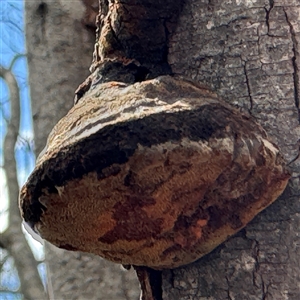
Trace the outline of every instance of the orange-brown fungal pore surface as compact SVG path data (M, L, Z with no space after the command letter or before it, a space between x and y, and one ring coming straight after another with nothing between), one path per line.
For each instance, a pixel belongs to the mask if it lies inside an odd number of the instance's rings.
M130 86L116 82L98 85L86 94L55 127L49 136L46 148L40 156L36 166L20 193L20 208L24 220L45 239L61 248L94 253L117 263L148 266L157 269L178 267L196 260L212 250L230 236L242 228L257 214L275 200L285 188L289 177L278 149L268 138L265 132L252 118L225 104L209 91L184 80L164 76Z

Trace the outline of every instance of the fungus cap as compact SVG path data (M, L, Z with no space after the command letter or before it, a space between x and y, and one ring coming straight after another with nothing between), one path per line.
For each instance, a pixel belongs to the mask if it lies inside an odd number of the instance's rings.
M21 190L20 197L20 206L22 217L42 237L60 248L93 253L118 263L146 266L156 269L173 268L190 263L205 255L243 227L280 195L285 188L289 177L278 149L268 138L264 130L251 117L228 105L210 91L185 80L163 76L155 79L131 85L115 82L101 84L88 91L84 96L54 128L50 134L45 149L38 159L36 167Z

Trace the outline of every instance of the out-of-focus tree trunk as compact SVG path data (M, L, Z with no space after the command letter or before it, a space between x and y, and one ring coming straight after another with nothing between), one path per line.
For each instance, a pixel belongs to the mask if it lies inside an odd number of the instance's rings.
M37 156L46 144L46 139L54 124L73 106L74 92L78 86L89 74L88 70L91 63L95 36L81 23L85 15L85 8L81 1L55 0L42 1L25 1L26 19L26 32L29 73L29 77L34 123L35 142ZM52 285L52 299L137 299L139 295L137 279L133 271L127 272L118 265L110 263L98 257L86 254L64 251L46 243L46 259L48 266L49 275Z
M16 79L11 70L0 66L0 78L4 79L9 90L10 110L10 118L7 123L7 131L4 139L3 148L4 165L3 167L5 174L8 192L9 210L9 218L8 227L0 236L0 247L8 252L8 255L14 259L14 263L17 270L20 281L20 285L19 292L23 295L24 299L40 299L46 296L42 282L37 269L37 263L22 231L20 214L18 206L18 198L19 190L17 174L17 166L15 158L15 148L19 134L20 116L20 90Z
M159 33L168 39L167 58L173 72L207 85L217 92L224 100L250 112L278 145L289 164L292 174L290 184L280 199L253 220L245 229L196 263L177 269L163 271L162 299L298 299L300 295L299 229L300 225L299 142L300 128L299 123L300 9L298 0L215 1L186 0L176 24L165 23L165 34ZM91 59L92 45L80 23L83 9L79 2L57 1L45 1L44 4L30 2L26 3L30 79L38 153L42 148L46 136L54 124L72 104L73 91L85 79ZM98 258L84 254L70 253L47 246L47 254L55 299L121 299L121 294L126 288L116 279L115 296L105 294L105 276L102 270L107 263ZM134 11L137 1L125 0L121 3L129 11ZM132 28L126 23L133 33L140 23L134 18ZM165 5L153 0L144 0L148 5ZM149 35L156 34L149 29ZM103 49L110 53L111 49ZM115 279L109 279L110 284Z

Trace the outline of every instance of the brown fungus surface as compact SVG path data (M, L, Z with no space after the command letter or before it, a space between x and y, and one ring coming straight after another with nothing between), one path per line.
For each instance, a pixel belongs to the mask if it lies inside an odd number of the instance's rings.
M24 220L45 239L61 248L94 253L117 263L146 266L157 269L178 267L196 260L210 251L246 225L256 215L274 201L284 190L289 177L278 149L268 138L263 129L250 117L227 105L208 90L187 81L165 76L131 85L115 82L98 85L86 94L55 127L49 136L46 148L40 156L36 166L20 193L20 208Z

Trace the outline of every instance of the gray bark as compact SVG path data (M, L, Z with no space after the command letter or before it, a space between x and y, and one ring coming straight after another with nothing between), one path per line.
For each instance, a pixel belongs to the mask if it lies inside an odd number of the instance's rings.
M297 0L208 1L194 0L186 0L175 33L169 36L168 60L173 72L205 84L218 93L225 101L249 111L264 128L278 145L289 164L292 174L289 186L279 200L254 219L244 230L223 244L211 253L192 265L163 272L163 299L298 299L300 295L300 267L299 256L300 199L299 176L300 171L299 150L299 69L300 7ZM66 14L67 6L59 6L62 1L51 2L47 0L48 9L46 14L38 16L37 4L30 2L26 4L30 22L27 26L28 41L28 51L32 56L29 62L36 135L38 143L36 149L41 150L45 140L45 135L72 104L71 96L77 86L87 74L81 71L90 64L90 55L79 54L76 45L82 50L88 43L80 33L79 19L80 11ZM98 271L104 262L98 258L76 253L69 253L48 247L47 254L49 259L55 298L80 299L108 299L101 296ZM52 76L41 78L45 71L51 69L47 74ZM71 34L71 28L77 27L76 33ZM74 272L73 267L78 268L83 272ZM59 105L57 98L64 99ZM57 47L55 33L59 38ZM73 4L67 9L75 9ZM122 299L116 296L110 299Z
M73 104L74 93L79 84L86 78L89 73L88 69L91 63L94 43L94 36L82 24L81 20L84 16L85 7L78 1L48 0L42 2L26 1L25 5L26 15L26 31L30 86L33 112L36 153L39 154L45 145L47 136L57 121L66 114ZM139 294L137 280L133 271L126 272L117 265L108 262L96 256L60 250L46 243L46 259L48 266L49 275L52 285L50 296L55 299L137 299Z
M290 166L293 178L283 195L272 205L259 215L241 232L208 255L192 265L163 273L163 299L299 299L300 295L300 244L299 230L300 226L299 143L300 130L299 121L299 111L300 23L300 10L299 1L259 1L203 1L194 0L186 2L176 33L170 38L169 61L174 72L206 84L218 93L227 102L241 107L249 111L267 131L280 148Z

